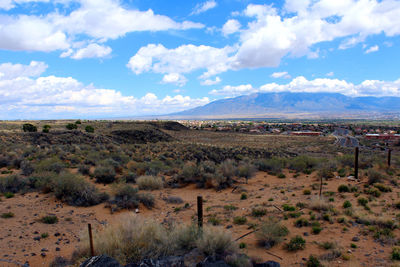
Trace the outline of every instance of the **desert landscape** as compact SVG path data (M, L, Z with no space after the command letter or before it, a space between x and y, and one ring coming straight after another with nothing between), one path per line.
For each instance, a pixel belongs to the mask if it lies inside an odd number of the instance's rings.
M367 142L360 146L358 179L354 178L355 151L353 147L339 146L331 134L316 136L300 136L191 130L178 122L160 121L79 121L1 122L0 127L1 148L0 161L0 205L0 266L78 266L89 257L88 224L93 227L94 250L96 255L105 254L118 260L122 264L134 263L149 258L158 259L169 256L193 255L197 262L222 260L230 266L246 266L271 261L287 266L395 266L400 254L399 241L399 196L400 160L398 143L390 143L391 155L390 168L387 161L388 152ZM203 196L204 229L200 239L197 226L197 196ZM132 240L114 241L127 225L131 225ZM144 236L135 234L135 229L150 233ZM142 251L137 256L133 251ZM149 224L156 228L147 229Z

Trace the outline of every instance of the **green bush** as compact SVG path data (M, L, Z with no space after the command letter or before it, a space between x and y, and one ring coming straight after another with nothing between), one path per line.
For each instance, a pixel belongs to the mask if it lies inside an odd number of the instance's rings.
M261 217L266 215L267 211L266 209L260 208L253 208L252 211L252 215L255 217Z
M152 176L141 176L137 178L136 183L137 183L140 190L157 190L163 188L163 182L161 178L162 177Z
M237 168L234 160L229 159L227 160L226 160L220 164L219 169L222 174L225 178L230 179L237 175Z
M93 127L89 125L88 124L85 128L85 131L88 133L94 133L95 130L94 127Z
M372 185L372 184L381 182L382 181L385 179L385 176L379 172L373 169L369 169L367 174L368 176L368 184Z
M234 217L233 222L234 224L241 225L245 224L247 222L247 218L243 216L236 216L238 217Z
M0 178L0 193L17 193L25 189L27 185L27 180L18 175L11 175L9 176Z
M41 222L47 224L54 224L58 222L58 220L57 216L53 215L48 215L50 216L45 216L40 219Z
M244 191L241 195L240 199L243 200L247 199L248 197L246 193Z
M66 125L66 129L71 130L73 130L78 128L76 124L72 123L70 123Z
M283 241L284 237L288 235L289 231L285 226L281 225L279 221L272 218L268 218L265 222L262 223L259 229L256 233L256 237L260 245L268 249L279 243Z
M394 260L400 260L400 248L398 247L393 247L391 255L391 259Z
M316 256L310 255L306 263L306 266L309 267L323 267L323 266L320 262Z
M95 186L86 181L81 177L73 174L67 173L62 173L55 178L54 186L53 190L56 197L61 200L73 206L91 206L96 205L108 199L108 195L100 192Z
M360 197L362 198L358 198L358 204L360 204L362 206L366 206L368 202L368 200L364 198Z
M343 185L343 184L338 187L338 192L342 193L345 192L350 192L350 190L348 186L347 185Z
M14 213L10 212L6 212L8 213L2 213L1 218L8 219L6 218L11 218L15 216Z
M350 208L352 205L350 201L346 200L343 204L343 208Z
M239 177L243 177L247 179L251 178L255 173L256 171L256 167L252 164L249 162L241 162L238 167L238 175Z
M126 184L122 185L123 184L116 186L114 190L114 198L110 201L118 207L124 209L133 209L137 208L139 204L138 193L138 189Z
M295 226L300 228L301 227L308 226L309 224L308 220L303 218L300 218L296 220L294 224Z
M44 125L42 131L44 133L49 133L49 132L51 128L51 126L49 125Z
M311 190L308 189L304 189L303 192L304 195L311 195Z
M375 187L380 191L383 192L392 192L392 189L390 187L380 183L375 183L374 186Z
M290 242L285 245L285 248L289 251L295 251L304 249L306 245L306 241L300 236L298 235L294 237L290 240Z
M273 158L275 157L268 159L264 159L256 161L255 164L258 169L258 170L274 174L281 173L282 169L285 165L285 163L284 159L278 158Z
M282 207L284 211L294 211L297 209L295 207L288 204L283 204Z
M96 168L94 172L94 177L96 178L96 182L98 183L102 183L107 184L114 182L116 174L114 168L110 166L101 166Z
M37 132L37 127L29 123L25 123L27 124L23 124L23 131L26 132Z

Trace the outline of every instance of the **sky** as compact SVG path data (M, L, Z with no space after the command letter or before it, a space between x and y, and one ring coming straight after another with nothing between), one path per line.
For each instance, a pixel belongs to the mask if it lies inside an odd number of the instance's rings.
M190 1L184 0L0 0L0 120L23 119L111 118L166 114L197 107L218 99L260 92L332 92L352 96L400 96L400 0L290 0L282 1L222 0Z

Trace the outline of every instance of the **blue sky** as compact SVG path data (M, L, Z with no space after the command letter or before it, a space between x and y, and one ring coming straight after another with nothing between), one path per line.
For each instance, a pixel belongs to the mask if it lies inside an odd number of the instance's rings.
M170 113L202 105L217 99L259 92L336 92L351 96L400 96L400 75L398 71L400 59L400 0L319 0L254 1L248 0L169 1L143 0L0 0L0 119L94 118L119 117Z

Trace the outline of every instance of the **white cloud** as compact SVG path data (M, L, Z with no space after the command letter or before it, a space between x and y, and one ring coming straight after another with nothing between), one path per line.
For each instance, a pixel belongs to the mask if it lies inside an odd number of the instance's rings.
M150 71L163 74L170 73L188 73L195 70L204 69L208 70L201 76L204 80L205 79L216 74L227 71L230 67L231 59L229 55L235 51L233 47L216 48L203 45L198 46L192 45L183 45L173 49L168 49L161 45L150 44L142 48L130 59L127 65L134 73L139 74Z
M330 77L334 76L334 72L329 72L325 75L329 77Z
M121 37L130 32L143 31L163 31L172 29L181 30L205 27L201 24L188 21L177 22L166 16L154 14L152 10L143 11L126 8L120 1L108 0L76 0L81 4L77 8L66 14L56 11L51 13L38 15L25 15L21 14L11 15L0 15L0 49L11 50L44 51L46 52L58 50L62 50L66 51L75 45L77 37L82 38L88 42L96 41L100 42L104 42L110 39L116 39ZM28 0L19 0L21 1L3 2L3 6L13 7L15 3L23 2L33 2ZM68 0L59 0L60 3L68 2ZM69 53L64 53L64 56Z
M222 28L222 32L224 36L227 36L234 33L238 32L240 29L241 25L238 21L234 19L230 19L224 24Z
M149 93L139 99L133 96L124 96L118 91L111 89L107 89L97 88L92 85L85 85L75 79L68 77L59 77L53 76L37 77L40 73L44 71L46 64L39 62L34 62L29 65L24 65L7 63L0 65L2 76L0 79L0 119L33 118L52 118L85 117L118 116L131 116L149 114L163 114L180 111L192 107L206 104L210 101L207 97L194 99L188 96L177 95L160 98L153 94ZM4 74L4 69L8 67L14 71Z
M357 85L344 80L324 78L319 78L312 80L307 80L303 75L295 78L290 82L286 84L269 83L255 89L251 84L236 86L226 86L219 90L213 90L208 93L214 95L235 96L259 92L301 92L316 93L321 92L340 93L349 96L396 96L400 97L400 79L392 81L367 80Z
M202 85L209 86L218 84L223 80L219 79L221 78L217 76L214 80L211 79L207 79L201 82L200 84Z
M93 58L103 58L109 55L112 51L111 47L95 44L97 43L94 43L90 44L86 47L79 49L71 55L67 55L74 59ZM61 57L65 56L65 54L61 54Z
M6 63L0 64L0 73L2 73L0 79L9 80L14 79L20 77L35 77L39 76L43 73L45 72L48 67L48 65L43 62L31 61L29 65L18 64Z
M209 0L203 3L200 3L196 5L191 14L192 15L197 15L201 13L205 12L216 7L217 5L216 1L214 0Z
M283 78L288 79L292 77L287 73L289 72L275 72L271 74L271 77L274 78Z
M365 54L368 54L373 52L377 52L379 50L379 46L377 45L370 47L366 50L365 49Z
M232 86L228 85L223 87L223 89L217 90L215 89L209 92L209 94L214 95L218 95L233 96L231 97L236 96L243 95L255 92L258 91L250 84L246 84L244 85Z
M177 85L181 87L185 85L187 82L187 78L181 74L177 73L170 73L163 76L162 83L169 83Z

